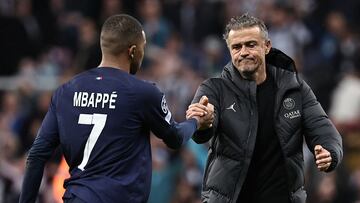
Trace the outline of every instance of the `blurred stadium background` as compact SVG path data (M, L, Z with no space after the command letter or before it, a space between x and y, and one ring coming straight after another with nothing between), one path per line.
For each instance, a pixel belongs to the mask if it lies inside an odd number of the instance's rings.
M208 77L218 74L229 59L228 51L222 38L223 29L230 17L247 12L265 20L268 27L273 46L280 49L295 59L298 70L313 89L324 108L341 132L344 142L344 161L337 171L325 175L318 172L314 166L313 157L304 146L308 197L308 203L349 203L360 202L360 56L359 52L360 16L360 1L356 0L261 0L67 0L0 0L0 175L0 203L10 203L18 201L25 164L26 153L33 141L37 130L46 112L52 92L58 86L80 71L95 67L100 63L99 28L108 16L119 13L127 13L137 17L143 23L147 36L146 57L141 71L138 77L156 82L161 90L165 92L173 114L178 121L185 120L185 112L199 83ZM151 193L149 203L199 203L201 182L207 151L207 145L197 145L192 142L179 151L168 150L161 141L152 136L153 174ZM61 164L62 156L59 151L46 166L38 203L59 202L62 192L62 179L67 176L66 165Z

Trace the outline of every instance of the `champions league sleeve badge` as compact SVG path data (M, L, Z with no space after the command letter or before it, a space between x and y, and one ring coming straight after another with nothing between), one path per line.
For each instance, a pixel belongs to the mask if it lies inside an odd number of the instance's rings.
M165 97L165 95L163 95L161 103L161 108L164 114L166 114L165 118L166 122L170 124L171 116L172 116L167 104Z
M161 103L161 107L163 112L165 113L163 114L167 114L169 110L168 109L167 103L165 97L165 95L163 95Z

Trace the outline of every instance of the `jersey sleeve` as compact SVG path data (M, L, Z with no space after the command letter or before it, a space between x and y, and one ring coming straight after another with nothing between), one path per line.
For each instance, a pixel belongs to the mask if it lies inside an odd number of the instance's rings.
M165 96L156 86L152 86L151 91L147 91L146 105L145 114L145 119L151 130L156 136L163 140L166 145L171 148L176 149L188 141L197 129L197 123L196 119L190 119L183 122L178 123L174 120L166 102Z
M38 192L41 182L43 174L44 167L46 162L51 156L56 148L59 142L58 133L58 128L55 110L55 106L54 102L55 98L53 96L47 113L43 121L33 144L28 154L24 178L19 202L24 203L35 202L37 197Z

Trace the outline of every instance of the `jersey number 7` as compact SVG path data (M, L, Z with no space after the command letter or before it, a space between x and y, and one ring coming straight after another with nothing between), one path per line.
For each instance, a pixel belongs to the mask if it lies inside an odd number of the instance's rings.
M105 114L80 114L79 117L78 124L90 125L94 125L88 138L84 149L82 162L81 163L78 167L79 169L83 171L89 159L91 152L101 133L106 123L107 115Z

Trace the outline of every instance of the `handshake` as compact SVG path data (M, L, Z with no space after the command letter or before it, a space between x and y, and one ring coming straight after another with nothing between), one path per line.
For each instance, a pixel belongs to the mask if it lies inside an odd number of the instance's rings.
M208 128L211 128L214 120L214 106L210 103L209 102L207 97L206 96L202 96L199 102L189 105L188 109L186 112L186 119L195 118L197 121L197 129L200 130L204 130Z

